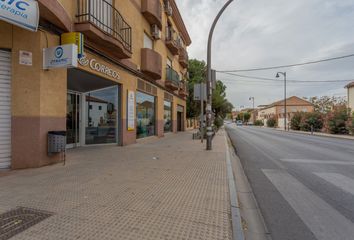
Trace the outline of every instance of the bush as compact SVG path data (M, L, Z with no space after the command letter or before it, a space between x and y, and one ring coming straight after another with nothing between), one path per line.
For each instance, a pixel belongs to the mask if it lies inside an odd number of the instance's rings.
M214 123L214 124L218 130L222 125L223 127L223 119L219 116L215 118Z
M277 123L277 122L275 118L271 118L267 120L267 127L271 127L272 128L276 127Z
M324 124L323 117L321 113L317 112L312 112L310 113L303 113L303 117L302 115L300 126L300 130L305 131L311 131L311 127L313 127L313 131L319 131L323 128Z
M254 123L255 126L264 126L264 124L262 120L256 120Z
M303 115L301 112L297 112L297 114L296 112L291 120L290 124L290 128L293 130L300 130L300 126Z
M327 127L329 132L333 134L347 134L349 133L349 129L347 125L348 120L349 118L348 109L344 106L339 106L341 107L336 107L333 111L327 114Z

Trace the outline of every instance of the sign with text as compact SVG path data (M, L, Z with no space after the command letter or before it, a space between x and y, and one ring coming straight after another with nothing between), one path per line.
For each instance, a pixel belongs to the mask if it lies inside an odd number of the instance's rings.
M78 53L77 46L74 44L70 44L66 45L63 45L49 48L43 49L43 69L62 68L72 68L77 67L77 59Z
M134 131L135 129L135 92L133 91L128 91L127 102L127 127L128 131Z
M79 59L79 64L84 67L89 66L89 68L97 72L99 72L108 76L115 79L120 79L120 74L116 71L95 59L94 58L90 59L83 55L83 57Z
M19 64L22 65L32 66L32 52L20 50L19 53Z
M39 13L38 2L33 0L0 0L0 20L2 20L26 29L32 31L37 31L39 20Z

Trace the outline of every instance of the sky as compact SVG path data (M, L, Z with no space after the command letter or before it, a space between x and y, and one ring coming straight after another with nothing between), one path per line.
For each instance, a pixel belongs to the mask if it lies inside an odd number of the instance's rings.
M225 70L244 69L284 65L340 56L354 54L354 0L298 0L294 1L286 0L235 0L226 10L216 26L213 39L212 56L212 68L220 71ZM245 75L271 78L275 78L277 71L286 71L289 80L319 81L334 80L350 80L347 82L325 83L288 83L287 96L307 97L328 95L337 97L346 95L345 85L354 79L354 57L340 60L306 66L280 69L237 73ZM192 40L192 44L188 49L189 57L201 60L206 60L207 39L210 27L214 18L226 0L176 0L181 13ZM227 75L218 72L217 78L223 81L227 87L227 97L236 108L245 107L253 107L249 97L254 97L256 105L268 104L284 98L284 82L267 82Z

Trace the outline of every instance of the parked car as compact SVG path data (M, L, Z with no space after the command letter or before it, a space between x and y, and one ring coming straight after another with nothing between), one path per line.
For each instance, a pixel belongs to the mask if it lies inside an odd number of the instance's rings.
M236 123L237 126L242 126L243 124L242 120L237 120Z

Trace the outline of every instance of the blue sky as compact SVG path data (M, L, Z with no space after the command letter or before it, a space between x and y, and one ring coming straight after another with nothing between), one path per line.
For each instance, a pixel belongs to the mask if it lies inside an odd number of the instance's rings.
M244 69L296 63L350 54L354 54L354 0L298 0L294 1L274 0L235 0L225 12L218 24L214 34L212 67L218 70ZM193 42L189 49L190 58L206 60L206 49L208 32L213 19L226 0L176 0ZM257 105L270 103L283 97L283 86L282 82L276 83L253 82L246 79L242 81L234 81L241 78L219 74L217 78L224 81L228 88L227 92L229 100L236 106L251 106L249 96L254 96ZM354 58L347 59L302 67L279 69L279 71L287 71L288 79L317 81L320 80L354 79ZM346 92L344 88L345 82L337 83L321 83L289 84L287 94L303 97L328 95L333 96L345 96ZM277 70L240 73L246 75L274 78Z

